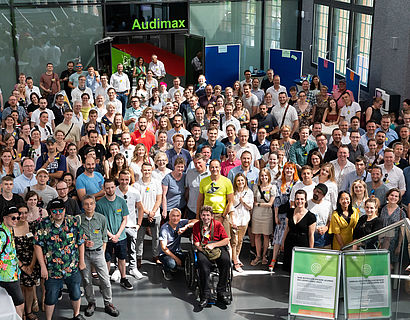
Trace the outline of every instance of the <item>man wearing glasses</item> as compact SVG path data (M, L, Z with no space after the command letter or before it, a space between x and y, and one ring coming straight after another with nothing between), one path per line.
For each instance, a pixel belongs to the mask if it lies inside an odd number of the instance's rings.
M66 215L74 216L82 213L78 205L78 202L72 198L68 198L68 188L66 183L62 180L61 180L57 183L56 188L58 196L58 199L61 199L64 203L66 211Z
M29 158L25 157L22 161L22 165L23 171L21 175L14 179L14 185L13 190L12 192L16 194L23 195L28 186L29 187L33 186L38 183L37 182L34 172L35 167L34 162L31 158Z
M403 173L401 169L394 165L394 152L392 148L387 148L384 152L384 164L381 165L382 171L382 180L388 189L397 188L399 189L402 195L405 193L406 189L405 179Z
M82 320L85 318L80 314L81 296L81 275L80 270L85 269L84 254L84 235L76 218L69 216L65 216L65 205L62 199L52 199L47 207L49 216L44 218L39 224L34 239L34 250L41 268L41 276L45 281L45 303L46 319L51 320L53 315L55 305L58 301L58 297L64 283L66 284L73 309L73 320Z
M24 310L24 299L20 285L19 277L20 273L19 262L17 257L13 234L13 230L20 218L17 207L9 207L7 210L2 212L4 215L2 219L3 220L0 226L0 260L2 263L2 268L0 268L0 287L4 288L11 297L17 313L22 319Z

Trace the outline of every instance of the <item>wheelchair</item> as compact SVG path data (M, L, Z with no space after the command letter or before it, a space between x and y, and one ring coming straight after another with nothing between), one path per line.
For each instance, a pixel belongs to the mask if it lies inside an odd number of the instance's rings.
M188 251L186 255L184 263L185 281L189 289L192 290L196 299L199 299L202 291L199 274L197 253L192 246ZM211 301L213 301L208 304L215 304L217 297L217 292L216 290L219 279L219 272L217 264L214 262L212 266L208 281L209 281L209 286L211 290ZM230 271L228 277L226 292L228 297L231 302L233 298L232 291L233 268L231 263Z

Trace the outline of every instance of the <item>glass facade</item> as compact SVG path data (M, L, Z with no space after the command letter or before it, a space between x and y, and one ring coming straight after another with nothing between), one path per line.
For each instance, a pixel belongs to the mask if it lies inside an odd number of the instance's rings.
M367 85L368 81L369 64L370 56L371 33L372 29L372 16L370 15L356 13L355 16L355 29L354 33L353 54L353 58L352 65L354 69L361 77L361 84Z
M16 79L15 68L15 60L13 52L12 37L11 38L12 31L10 15L10 9L0 9L0 30L3 30L0 33L0 70L3 70L2 75L0 78L0 89L1 89L4 101L6 101L10 95Z
M334 21L332 33L333 39L333 49L331 53L331 60L335 62L335 68L336 72L341 74L345 74L346 63L348 46L349 32L349 11L341 9L335 9L334 12L333 21Z
M315 7L315 13L314 24L315 22L314 30L316 31L316 35L313 40L314 41L313 46L313 63L317 63L319 57L323 58L327 58L328 36L329 12L329 7L327 6L317 4Z

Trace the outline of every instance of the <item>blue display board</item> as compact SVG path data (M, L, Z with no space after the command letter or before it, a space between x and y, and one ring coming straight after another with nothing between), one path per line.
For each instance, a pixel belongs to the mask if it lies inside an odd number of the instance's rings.
M274 74L280 76L281 81L281 85L285 86L289 90L290 86L295 86L295 79L300 79L302 73L303 57L303 53L304 52L300 51L281 49L270 49L269 67L274 70Z
M360 94L360 75L352 70L348 68L346 68L345 81L346 79L346 87L347 89L352 91L354 96L355 101L359 102Z
M240 44L235 44L233 45L213 45L205 47L205 76L208 84L215 85L220 84L223 89L228 86L232 87L235 81L240 79Z
M320 81L322 85L326 85L328 88L328 92L331 93L333 89L333 87L335 83L335 65L332 61L319 57L318 60L318 69L317 73L320 79Z

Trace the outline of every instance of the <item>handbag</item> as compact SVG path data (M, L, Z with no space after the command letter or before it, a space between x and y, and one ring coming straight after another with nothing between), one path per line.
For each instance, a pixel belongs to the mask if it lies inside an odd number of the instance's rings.
M282 118L281 123L279 127L279 132L275 133L272 137L272 139L280 139L280 130L282 127L284 123L285 118L288 111L290 105L288 104L290 103L288 103Z
M221 252L222 253L220 248L215 248L211 249L205 248L206 244L202 243L202 251L205 256L211 261L213 261L217 259L221 256ZM213 224L211 220L211 228L209 241L213 241L214 233L214 222ZM202 220L200 224L201 231L201 235L202 239L204 238L203 225Z

